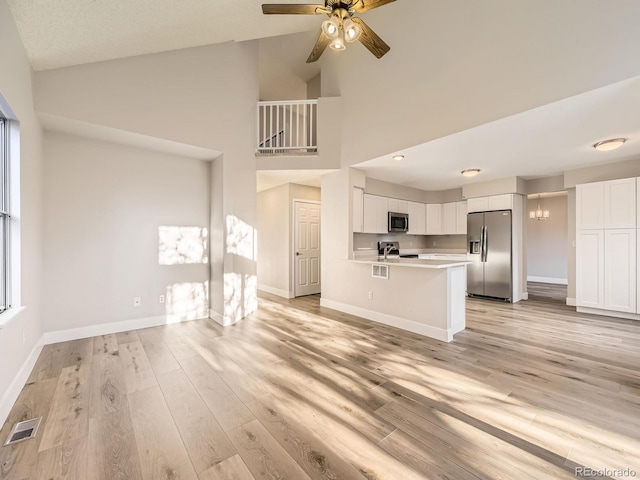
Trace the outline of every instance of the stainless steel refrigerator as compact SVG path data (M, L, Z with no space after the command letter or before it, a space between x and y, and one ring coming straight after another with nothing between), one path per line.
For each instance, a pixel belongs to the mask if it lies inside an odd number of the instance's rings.
M508 210L485 212L469 213L467 217L467 238L468 260L473 262L467 266L467 291L469 296L475 296L488 297L508 301L512 300L512 212Z

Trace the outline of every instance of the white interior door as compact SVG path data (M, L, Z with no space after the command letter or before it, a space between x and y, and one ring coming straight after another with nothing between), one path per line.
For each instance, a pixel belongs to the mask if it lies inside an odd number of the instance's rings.
M320 293L320 228L321 208L320 204L294 201L294 275L295 289L294 293L296 297Z

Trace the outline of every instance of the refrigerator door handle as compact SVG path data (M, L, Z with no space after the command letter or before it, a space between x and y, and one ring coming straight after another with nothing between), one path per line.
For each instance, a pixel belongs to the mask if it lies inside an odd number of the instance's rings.
M481 230L481 262L486 262L487 250L486 246L487 242L487 227L483 226Z

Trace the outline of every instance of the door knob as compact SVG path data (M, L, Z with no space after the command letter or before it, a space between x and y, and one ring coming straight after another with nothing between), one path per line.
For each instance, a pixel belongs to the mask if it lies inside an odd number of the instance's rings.
M302 254L300 252L296 252L296 256L298 256Z

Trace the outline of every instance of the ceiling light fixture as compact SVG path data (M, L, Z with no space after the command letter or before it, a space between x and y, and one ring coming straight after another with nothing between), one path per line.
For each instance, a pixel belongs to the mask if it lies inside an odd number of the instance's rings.
M339 30L340 26L339 21L337 17L334 16L327 20L322 23L322 31L328 38L332 39L336 38L339 34Z
M531 219L540 221L541 220L545 220L549 218L550 214L549 210L542 210L540 202L540 195L538 195L538 204L536 209L529 212L529 218Z
M480 172L482 170L478 169L473 168L475 169L466 169L462 171L461 172L462 175L466 177L473 177L480 173Z
M596 150L601 151L607 151L614 150L622 146L626 142L626 138L615 138L601 141L594 144L593 146Z
M349 44L359 39L361 33L361 29L359 25L358 25L350 19L346 19L343 24L343 28L345 35L345 39Z
M405 158L404 155L400 154L398 154L391 157L396 161L400 161L404 159Z
M337 51L342 51L346 49L346 45L345 45L342 31L340 31L338 35L334 38L330 44L330 48Z

